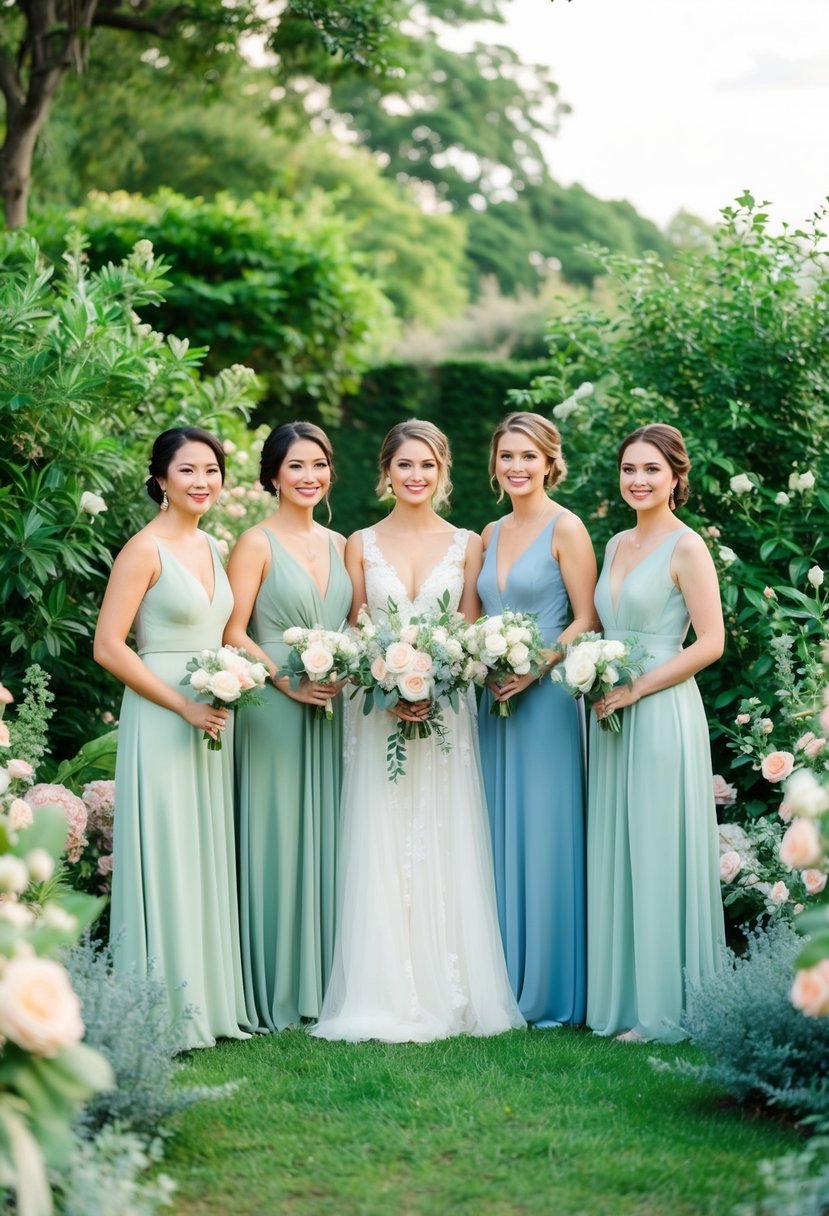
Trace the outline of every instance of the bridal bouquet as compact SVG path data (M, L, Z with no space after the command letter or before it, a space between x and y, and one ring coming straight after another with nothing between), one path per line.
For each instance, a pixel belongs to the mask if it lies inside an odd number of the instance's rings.
M256 691L263 686L268 674L266 666L243 650L229 646L223 646L215 651L205 649L186 664L187 673L181 681L180 685L190 685L197 693L211 697L212 708L236 708L263 704ZM222 745L221 735L215 739L206 731L203 737L207 742L209 750L221 751Z
M630 647L622 641L603 638L600 633L587 632L580 635L567 649L563 661L551 674L552 680L563 685L574 697L584 696L591 705L621 682L630 685L642 669L642 663L632 663L630 659ZM601 728L617 734L621 728L620 711L615 711L598 721Z
M360 647L353 637L346 633L317 627L310 629L291 627L283 632L283 641L291 647L284 666L277 672L278 676L288 676L291 688L296 689L303 677L322 683L332 683L355 676L359 666ZM315 718L333 719L333 706L329 700L324 706L315 706Z
M466 648L478 666L475 682L484 683L493 680L498 684L513 675L540 674L545 663L544 642L535 618L530 614L505 610L502 614L483 618L467 629L464 638ZM511 716L515 711L515 698L504 701L493 700L490 713L502 717Z
M366 715L374 708L390 710L402 700L410 702L432 701L427 719L417 722L398 720L388 738L387 765L389 780L396 781L405 771L406 741L435 734L444 753L450 750L441 704L447 702L456 713L459 707L459 692L468 687L472 680L468 654L461 639L468 626L462 614L449 610L449 591L440 598L436 613L418 615L403 623L395 602L389 598L386 621L375 624L364 607L358 616L357 627L361 652L354 682L367 691L362 710Z

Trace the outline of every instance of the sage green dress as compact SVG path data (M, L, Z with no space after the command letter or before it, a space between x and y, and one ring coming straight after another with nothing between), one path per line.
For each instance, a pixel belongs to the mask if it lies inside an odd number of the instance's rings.
M314 707L294 700L268 683L263 707L239 711L236 724L236 781L241 935L245 992L261 1026L275 1031L319 1015L333 955L335 907L335 867L338 843L344 708L342 696L333 701L334 720L316 719ZM330 543L330 573L325 595L269 528L263 528L271 548L271 567L259 591L248 631L275 664L282 668L290 648L282 641L283 631L292 626L341 630L351 610L352 584L334 544Z
M682 1038L681 1020L688 988L718 970L725 936L718 863L718 843L707 719L695 679L691 678L644 698L622 710L620 734L602 730L593 715L589 744L587 864L588 916L588 969L587 1024L600 1035L612 1035L633 1029L647 1040L674 1041ZM669 574L673 549L685 529L676 530L627 574L614 604L609 576L619 537L610 541L594 600L607 638L633 642L646 671L678 654L690 626L687 604Z
M243 1027L252 1028L244 997L238 915L232 793L232 725L225 730L222 751L209 751L202 733L174 712L125 689L120 716L116 776L111 934L116 972L151 973L165 983L173 1019L180 1025L182 1049L213 1045L218 1037L246 1038ZM145 594L135 618L137 652L147 667L177 691L196 697L189 685L179 686L189 660L203 649L218 649L232 606L232 592L215 546L211 539L215 585L212 600L198 580L160 543L161 576Z

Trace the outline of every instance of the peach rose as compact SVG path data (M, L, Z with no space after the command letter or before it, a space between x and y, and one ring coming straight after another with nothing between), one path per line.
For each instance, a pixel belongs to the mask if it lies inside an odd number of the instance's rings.
M10 691L0 682L0 704L9 704L13 702L14 698Z
M819 861L821 856L820 835L814 822L808 819L796 818L789 826L780 845L779 854L781 861L791 869L802 869Z
M378 655L373 661L371 665L371 674L373 678L377 683L381 683L387 678L388 670L385 662L382 656Z
M737 715L734 723L741 726L746 725L750 722L751 718L750 714L746 713L741 713Z
M724 778L719 774L713 775L713 792L715 804L719 806L731 806L736 801L737 791L734 786L726 782Z
M430 675L434 669L434 665L431 656L427 653L423 651L416 651L412 664L412 670L420 673L424 675Z
M721 881L728 883L732 882L742 867L742 859L737 851L732 850L723 854L720 858L719 864Z
M829 1014L829 959L825 959L811 968L803 968L797 972L791 990L791 1003L806 1016L817 1017Z
M332 670L334 663L333 655L326 648L319 644L313 644L301 652L301 659L306 672L313 677L321 677L326 675Z
M807 731L801 736L797 740L794 745L794 750L797 751L803 750L811 741L815 739L815 734L811 731Z
M805 769L800 769L791 776L786 785L785 802L793 815L809 818L816 818L829 808L829 792L826 787L822 786L811 772Z
M769 897L773 903L781 905L787 901L789 897L789 890L786 884L781 880L773 885L769 893Z
M34 775L34 769L30 763L22 759L15 758L8 761L6 767L9 777L22 780L29 779Z
M391 643L386 652L385 660L388 671L397 674L407 671L412 665L414 659L415 651L410 644L403 642Z
M30 826L33 821L32 809L27 802L21 799L14 799L11 803L8 809L8 818L10 830L15 831Z
M810 758L816 758L826 745L826 739L822 737L816 737L811 740L805 745L804 750L805 754Z
M808 868L801 871L801 879L809 895L816 895L821 893L825 888L827 881L827 874L820 869L812 868Z
M419 672L410 670L405 672L397 678L397 687L402 697L407 701L414 702L429 699L432 689L432 682L430 678Z
M232 702L238 699L241 691L241 685L237 676L231 671L221 670L211 675L207 689L214 697L225 702Z
M0 981L0 1033L23 1049L44 1057L54 1057L62 1047L80 1042L84 1032L79 1000L72 989L65 969L53 960L32 956L22 956L10 960Z
M10 736L8 727L6 723L0 721L0 747L7 748L10 746Z
M774 751L765 756L762 761L761 770L763 777L772 784L784 780L791 775L794 767L794 757L791 752L783 751Z
M420 627L416 624L410 623L401 627L400 634L400 641L413 645L416 643Z

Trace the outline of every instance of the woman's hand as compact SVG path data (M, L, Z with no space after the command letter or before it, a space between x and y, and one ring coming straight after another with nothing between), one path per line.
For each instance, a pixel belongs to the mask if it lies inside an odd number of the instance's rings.
M611 714L637 702L641 697L634 680L633 685L620 684L609 691L605 696L594 702L593 709L599 719L603 719Z
M528 673L520 676L512 675L499 684L494 681L487 684L495 701L506 701L524 690L538 679L534 674Z
M222 707L216 708L206 703L193 701L185 698L187 704L180 710L180 716L192 726L199 730L206 732L212 739L216 740L220 732L225 729L229 713L228 709Z
M426 720L432 707L432 701L426 700L415 702L410 702L402 699L394 706L389 708L387 712L403 721L418 722Z
M323 707L339 694L347 681L343 678L332 683L313 681L306 677L302 677L297 688L291 688L287 677L276 682L276 686L289 697L299 702L317 707Z

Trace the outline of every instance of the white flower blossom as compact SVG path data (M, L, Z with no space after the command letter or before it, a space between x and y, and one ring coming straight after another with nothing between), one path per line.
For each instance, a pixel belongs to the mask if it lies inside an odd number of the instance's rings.
M741 473L734 476L730 479L730 487L733 493L738 494L743 494L751 492L755 488L754 484L746 473Z
M731 547L724 546L720 546L718 552L720 560L726 565L729 565L738 560L737 555Z
M807 576L808 582L816 589L823 585L824 579L824 571L817 565L815 565L809 569Z

